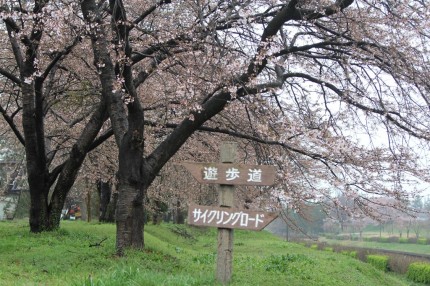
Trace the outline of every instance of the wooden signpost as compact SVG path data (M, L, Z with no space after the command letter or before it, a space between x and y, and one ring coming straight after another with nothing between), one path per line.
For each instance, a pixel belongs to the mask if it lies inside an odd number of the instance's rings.
M244 185L267 186L273 185L275 179L276 171L274 166L264 165L245 165L221 163L181 163L191 174L200 183L233 185Z
M278 213L271 213L267 212L233 209L234 185L240 185L269 186L274 184L276 171L274 166L260 165L246 165L234 164L236 154L237 144L233 142L226 142L221 145L220 156L221 163L193 163L187 162L181 163L192 175L199 183L219 184L218 192L219 200L219 207L204 206L196 205L190 205L188 212L188 223L192 225L201 226L211 226L218 227L218 239L217 260L216 279L224 285L230 282L232 273L233 235L233 229L261 230L277 217Z
M190 205L188 211L188 223L197 226L209 226L221 228L238 229L259 231L263 229L277 217L278 213L244 210L222 207L203 206L197 205Z

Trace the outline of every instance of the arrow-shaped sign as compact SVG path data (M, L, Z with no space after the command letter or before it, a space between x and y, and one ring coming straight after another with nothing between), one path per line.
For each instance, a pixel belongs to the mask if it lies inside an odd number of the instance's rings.
M275 181L276 171L275 166L265 165L245 165L237 164L215 163L199 163L183 162L182 164L192 175L200 183L232 185L253 185L268 186L273 185Z
M194 205L190 205L188 211L188 224L199 226L211 226L221 228L255 230L259 231L266 227L272 221L278 217L278 213L265 212L261 211L256 211L242 210L230 208Z

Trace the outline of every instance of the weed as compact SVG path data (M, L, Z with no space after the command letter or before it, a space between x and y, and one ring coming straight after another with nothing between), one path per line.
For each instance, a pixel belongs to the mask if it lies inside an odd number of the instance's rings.
M209 254L203 254L196 256L192 258L192 261L198 264L211 265L215 263L216 254L212 253L207 253Z
M311 264L312 260L306 256L301 254L286 254L284 255L272 255L267 258L265 262L265 270L267 271L278 272L284 272L290 269L290 270L294 267L293 263L299 263L300 265L307 264Z

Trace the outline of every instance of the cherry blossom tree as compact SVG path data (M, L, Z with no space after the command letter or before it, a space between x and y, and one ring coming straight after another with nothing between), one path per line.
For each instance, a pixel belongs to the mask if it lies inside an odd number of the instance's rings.
M404 194L400 183L409 176L421 176L414 153L406 148L409 138L428 139L426 67L427 57L425 43L428 36L426 19L422 16L429 11L423 2L412 3L369 1L232 1L170 1L148 2L136 9L132 2L113 1L103 6L89 0L82 3L82 10L90 32L95 63L100 71L100 81L107 101L114 134L119 148L119 200L117 218L117 247L120 251L129 245L142 246L142 223L137 220L143 208L142 201L144 194L164 165L196 131L219 132L275 147L263 154L264 147L253 148L263 161L281 165L280 178L291 201L314 200L329 197L334 188L342 192L364 209L368 206L366 193L401 198ZM387 132L385 149L376 145L373 138L381 129ZM148 139L144 124L158 135ZM368 143L360 142L360 135L365 135ZM405 208L400 201L391 207Z
M89 75L58 85L69 94L75 83L94 92L93 102L100 112L92 113L97 126L90 135L83 128L75 131L83 137L75 142L80 154L74 162L72 178L102 127L106 135L113 134L118 150L117 250L120 255L126 247L143 248L143 220L144 198L166 164L187 144L200 146L199 138L209 142L215 138L236 137L241 147L241 161L276 165L278 169L278 183L273 193L297 208L305 202L321 201L328 207L337 205L332 193L341 194L364 213L376 216L375 197L390 197L389 207L406 210L407 185L417 180L428 181L423 158L429 135L428 67L429 7L424 1L349 0L231 1L213 0L105 1L83 0L79 5L73 1L31 3L24 9L33 9L23 21L24 8L14 2L12 6L19 14L3 8L3 19L9 32L10 53L17 59L19 72L10 69L0 73L22 93L22 119L29 170L39 157L30 154L46 154L44 139L33 144L31 122L40 123L32 128L42 134L40 115L32 120L33 103L39 103L48 89L47 83L61 61L75 63L62 72L77 70L72 76ZM58 35L57 47L42 62L44 48L54 35ZM33 189L43 182L40 172L28 178ZM15 119L15 110L9 110L5 119ZM161 186L151 190L156 195L165 193ZM18 48L27 51L27 56L19 58ZM204 149L194 152L202 154L201 160L205 162ZM49 26L50 22L62 24L61 28ZM73 159L76 153L71 152L66 155ZM107 114L110 120L102 126ZM59 12L70 11L67 15Z
M66 61L80 41L80 36L73 31L77 13L72 3L40 1L29 2L13 1L3 1L0 10L2 21L2 64L0 71L2 86L0 109L3 118L2 125L6 125L25 148L27 174L31 197L30 218L31 232L58 229L61 211L67 194L73 184L79 169L88 151L100 144L103 138L95 139L107 117L105 101L99 99L100 90L92 85L87 73L78 66L88 64L77 49L73 62Z

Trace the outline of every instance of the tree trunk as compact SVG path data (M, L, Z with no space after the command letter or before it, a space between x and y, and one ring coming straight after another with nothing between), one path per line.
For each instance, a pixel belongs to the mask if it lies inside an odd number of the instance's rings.
M108 212L111 201L112 192L110 183L99 180L97 183L97 189L100 201L100 206L99 221L102 222L112 222L115 220L109 220L109 212Z
M144 239L143 235L144 227L143 191L129 185L122 184L118 193L118 201L116 209L116 224L117 228L116 237L116 244L117 254L121 256L123 255L125 249L131 247L137 249L143 249L144 245Z
M30 191L30 210L29 217L30 231L34 233L38 233L49 229L49 215L47 197L46 191L44 189L35 191L34 189Z
M181 204L179 198L175 207L175 211L174 222L176 224L184 224L185 222L185 217L182 210L181 209Z
M106 222L115 222L115 218L116 208L118 200L118 193L113 193L112 196L111 201L108 206L107 208L106 215Z
M128 104L128 117L129 127L121 142L119 150L118 185L118 199L116 211L117 239L116 246L118 255L123 256L125 248L131 247L141 250L144 246L143 232L144 226L144 209L143 205L144 195L147 188L144 183L145 175L143 171L143 113L140 105L137 99L132 103Z

